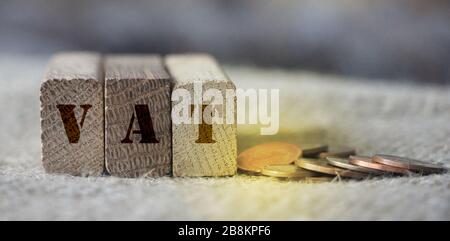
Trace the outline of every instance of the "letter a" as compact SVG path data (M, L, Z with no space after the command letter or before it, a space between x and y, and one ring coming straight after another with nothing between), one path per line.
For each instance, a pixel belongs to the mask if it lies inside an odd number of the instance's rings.
M57 107L60 113L64 126L69 142L70 143L78 143L80 136L80 130L83 126L85 118L87 114L87 111L93 106L91 105L81 105L79 106L83 109L83 113L80 122L79 126L78 126L74 111L75 105L59 105L58 103Z
M133 130L133 134L141 134L141 139L140 143L159 143L159 142L156 138L153 127L152 120L150 114L149 109L147 105L135 105L135 110L140 130ZM134 123L135 117L134 113L133 113L126 136L121 142L122 143L133 143L133 142L130 138L131 131Z

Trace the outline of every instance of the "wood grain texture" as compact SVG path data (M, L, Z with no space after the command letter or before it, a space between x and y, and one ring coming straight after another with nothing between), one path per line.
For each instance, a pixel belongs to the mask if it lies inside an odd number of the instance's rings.
M41 134L42 160L45 170L49 173L61 173L79 176L100 176L104 170L104 123L103 90L103 77L101 65L101 56L95 53L83 52L67 52L55 55L50 61L48 69L42 82L40 92L41 114ZM73 111L79 130L79 140L75 143L69 143L68 131L75 131L65 129L62 112L57 105L74 105ZM92 105L86 112L80 105ZM84 123L80 121L85 111Z
M236 124L227 124L212 124L212 135L215 143L196 143L200 128L198 124L172 124L173 166L173 176L223 176L234 175L237 170L236 160L237 156ZM213 57L205 54L188 54L184 55L170 55L165 58L165 64L174 81L174 91L179 88L188 90L192 95L194 91L194 83L201 83L203 92L211 88L217 88L225 97L225 90L230 90L235 91L235 86L231 80L227 77ZM233 99L234 106L224 106L223 111L227 108L232 108L236 111L236 98ZM236 114L234 110L233 114L235 120ZM172 106L178 104L173 101Z
M105 123L106 147L105 151L106 167L111 175L122 177L155 177L169 175L171 170L171 104L170 96L171 92L171 80L164 68L161 57L156 55L111 55L106 57L105 62ZM158 143L140 143L142 139L142 134L130 133L129 138L130 143L122 143L128 132L132 116L136 117L131 125L133 130L142 130L135 109L135 105L147 105L151 120L145 123L153 127L154 133Z

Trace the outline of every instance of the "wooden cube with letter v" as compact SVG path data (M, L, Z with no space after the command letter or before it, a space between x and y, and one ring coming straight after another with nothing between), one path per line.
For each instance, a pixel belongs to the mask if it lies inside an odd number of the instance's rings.
M104 170L104 117L103 94L103 78L101 62L101 58L99 54L87 52L69 52L56 55L51 59L40 90L41 114L41 129L42 159L45 170L49 173L60 173L81 176L100 176Z
M234 175L237 170L236 160L237 156L236 129L236 89L234 84L225 74L213 57L205 54L186 54L182 55L170 55L166 57L165 64L173 79L174 85L172 96L172 120L173 176L225 176Z

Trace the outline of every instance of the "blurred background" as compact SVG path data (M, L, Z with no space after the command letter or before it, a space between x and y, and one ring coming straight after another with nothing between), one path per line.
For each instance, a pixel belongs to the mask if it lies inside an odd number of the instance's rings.
M367 79L385 79L399 81L441 84L450 84L450 0L276 0L241 1L233 0L155 0L151 1L137 0L120 1L116 0L1 0L0 5L0 54L50 54L59 50L96 50L104 52L138 52L167 53L193 51L205 51L213 54L226 64L290 68L317 72L360 77Z

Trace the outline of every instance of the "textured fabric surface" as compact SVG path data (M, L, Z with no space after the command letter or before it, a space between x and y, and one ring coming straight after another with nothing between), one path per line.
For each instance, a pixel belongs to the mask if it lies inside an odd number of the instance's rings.
M252 220L279 219L296 220L351 219L390 220L394 219L433 220L450 220L450 174L415 177L383 178L360 181L342 181L336 180L331 183L311 184L264 177L250 177L243 174L228 178L171 178L149 179L122 179L109 177L93 178L83 178L45 174L40 161L39 88L47 57L0 56L0 154L0 220L65 220L69 219L86 220L133 219L166 220L186 219L190 220L247 219ZM293 71L236 67L226 67L227 72L236 83L238 88L279 88L281 100L281 123L279 135L270 137L258 136L259 128L250 126L238 126L238 145L240 150L256 143L272 140L285 140L298 143L309 142L323 142L333 145L354 146L360 154L386 153L404 155L450 166L450 89L446 87L419 86L383 81L365 81Z

